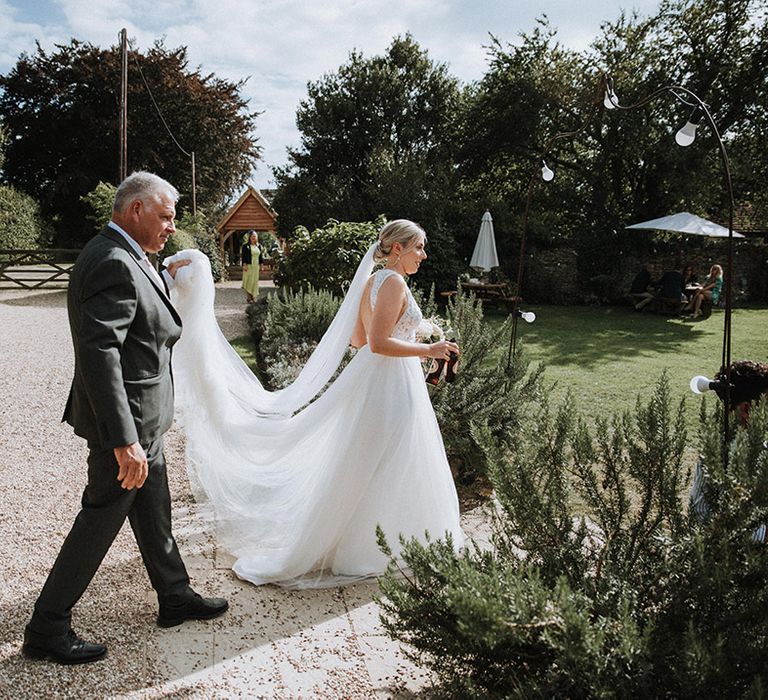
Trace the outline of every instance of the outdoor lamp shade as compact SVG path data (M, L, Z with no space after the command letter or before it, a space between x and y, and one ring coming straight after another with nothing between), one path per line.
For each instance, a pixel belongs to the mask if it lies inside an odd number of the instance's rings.
M554 172L547 166L546 162L542 161L543 165L541 172L542 172L542 179L547 182L553 181L554 177Z
M477 241L470 262L470 267L476 268L487 271L494 267L498 267L499 263L496 248L492 218L490 212L486 211L483 215Z
M711 380L705 376L701 375L697 375L692 378L690 382L690 387L694 394L701 394L705 392L710 390L710 386Z
M692 378L690 382L690 387L693 392L697 394L701 394L707 391L714 390L726 390L729 386L726 380L712 380L702 375L697 375Z
M675 139L677 144L682 147L686 147L692 144L695 139L696 131L703 117L703 112L700 107L697 106L694 110L686 123L677 133Z
M519 311L518 309L518 314L522 319L528 323L533 323L536 319L536 315L534 312L526 311Z

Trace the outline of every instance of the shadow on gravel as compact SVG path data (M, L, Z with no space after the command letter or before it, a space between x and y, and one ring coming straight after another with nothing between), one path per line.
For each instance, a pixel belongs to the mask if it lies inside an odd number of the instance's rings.
M66 308L67 300L67 290L58 290L56 291L44 291L30 293L25 296L9 296L6 298L0 297L0 304L11 306L32 307L57 308ZM5 291L7 295L7 290L0 290L0 294Z
M365 586L346 606L341 589L289 591L271 586L253 586L237 579L228 569L190 570L194 585L205 594L220 594L230 599L230 611L214 621L188 622L176 628L160 629L156 624L157 607L138 555L116 565L104 565L73 612L73 627L85 639L107 644L108 657L96 663L77 666L62 666L49 661L28 660L21 653L23 634L39 590L35 586L0 600L0 698L42 698L59 697L82 698L111 697L135 693L151 698L229 697L217 693L225 663L225 673L244 673L242 688L248 697L258 687L255 676L262 676L268 689L280 687L280 658L290 657L291 664L309 663L314 667L350 673L349 663L337 660L338 651L349 653L342 637L348 635L347 614L372 600ZM402 698L419 697L395 687L387 697ZM289 690L297 679L288 678ZM322 672L314 681L324 681ZM302 690L305 681L292 690Z

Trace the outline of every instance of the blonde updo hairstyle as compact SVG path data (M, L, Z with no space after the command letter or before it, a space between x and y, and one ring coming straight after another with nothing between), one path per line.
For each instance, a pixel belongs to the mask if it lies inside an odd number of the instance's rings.
M392 253L392 248L395 243L400 243L403 248L403 252L406 252L416 245L422 236L426 241L426 235L423 229L417 224L409 220L403 219L396 219L385 224L380 231L378 245L374 253L374 261L380 263L388 259Z

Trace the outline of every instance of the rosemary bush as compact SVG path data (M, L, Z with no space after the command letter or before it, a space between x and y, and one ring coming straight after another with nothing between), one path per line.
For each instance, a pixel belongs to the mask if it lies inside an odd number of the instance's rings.
M247 314L250 328L256 343L258 360L261 375L272 389L282 388L291 382L299 373L334 317L342 301L327 290L317 291L311 288L294 292L287 288L278 293L268 295L248 307Z
M459 480L464 483L471 482L476 476L487 474L489 467L488 445L493 445L496 453L505 455L514 450L520 431L522 416L529 412L540 398L540 368L530 372L522 352L508 370L506 353L511 333L511 319L495 327L484 323L482 305L472 294L458 294L450 299L446 308L447 322L461 349L457 379L454 383L441 382L430 389L432 402L443 437L448 458Z
M492 550L483 551L471 546L457 556L448 542L437 540L425 546L410 540L404 550L405 577L394 560L380 581L383 624L390 636L406 644L412 659L432 669L439 680L438 694L453 697L527 698L532 697L763 697L768 656L768 551L751 537L757 525L768 521L768 408L764 402L732 440L728 470L722 468L717 411L702 416L702 445L710 481L712 515L704 525L688 518L682 492L689 476L682 460L686 440L682 408L670 409L668 381L663 376L647 405L638 401L634 414L599 423L593 432L577 417L569 400L553 416L544 405L528 425L511 460L490 438L478 441L486 448L498 500Z

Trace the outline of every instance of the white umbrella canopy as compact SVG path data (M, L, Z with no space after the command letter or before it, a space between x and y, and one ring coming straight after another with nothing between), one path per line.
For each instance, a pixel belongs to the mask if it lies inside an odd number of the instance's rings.
M482 217L480 229L478 237L470 262L470 267L476 268L487 271L494 267L498 267L499 263L496 248L492 218L490 212L486 211Z
M679 213L627 226L628 229L651 229L678 232L709 237L728 237L728 229L702 218L687 212ZM733 238L744 238L743 234L733 231Z

